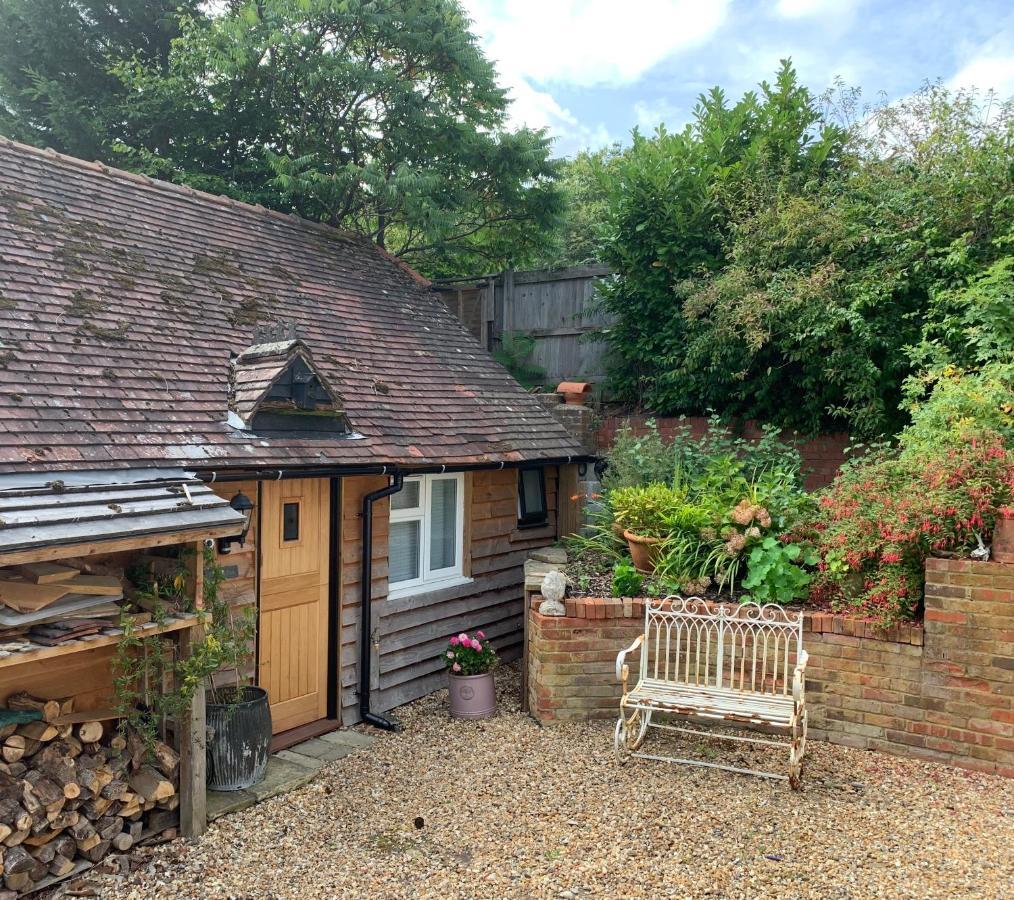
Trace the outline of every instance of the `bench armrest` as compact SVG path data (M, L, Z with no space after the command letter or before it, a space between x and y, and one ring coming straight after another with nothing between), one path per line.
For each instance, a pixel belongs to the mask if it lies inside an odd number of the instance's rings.
M796 704L802 703L805 695L805 671L808 661L808 653L803 649L798 659L793 675L793 698Z
M637 637L629 647L619 652L616 662L616 672L617 680L622 682L624 695L626 692L626 685L628 674L628 668L625 662L625 656L640 647L644 640L644 634Z

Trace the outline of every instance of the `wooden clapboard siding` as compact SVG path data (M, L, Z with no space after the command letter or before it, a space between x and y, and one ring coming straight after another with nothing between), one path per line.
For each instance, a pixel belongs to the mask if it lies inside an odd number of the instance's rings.
M362 505L365 494L386 486L389 479L380 476L344 477L341 483L341 605L340 702L342 724L347 725L359 721L358 697L358 685L362 547ZM388 570L387 564L389 513L389 500L380 500L374 507L372 570L374 607L386 599Z
M385 711L444 686L446 677L441 658L448 636L462 630L482 629L493 639L503 659L509 660L521 654L523 594L523 563L530 549L550 544L556 539L557 470L546 468L548 524L540 528L517 529L517 469L466 472L465 571L474 581L463 585L387 600L387 552L389 500L377 502L374 512L374 584L373 624L380 646L374 655L372 696L374 711ZM348 478L343 480L343 620L341 675L343 723L358 722L358 658L362 496L386 483L384 478Z
M216 560L225 571L226 577L220 587L221 596L228 599L234 611L242 615L245 608L257 609L258 597L258 574L257 544L259 512L259 494L257 481L211 484L215 492L229 501L240 491L252 500L256 506L252 514L250 530L243 546L233 542L229 554L219 554L216 547ZM256 656L254 647L246 662L240 676L245 680L254 680Z

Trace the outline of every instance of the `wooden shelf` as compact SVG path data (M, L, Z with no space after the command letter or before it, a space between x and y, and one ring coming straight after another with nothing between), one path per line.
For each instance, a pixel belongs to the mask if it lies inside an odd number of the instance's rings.
M53 647L39 646L35 649L12 653L0 658L0 669L28 662L42 660L97 648L115 645L121 640L123 629L116 628L105 634L91 635ZM159 625L153 622L135 626L134 633L140 637L145 637L188 629L198 624L198 617L192 613L182 616L172 616L165 624Z

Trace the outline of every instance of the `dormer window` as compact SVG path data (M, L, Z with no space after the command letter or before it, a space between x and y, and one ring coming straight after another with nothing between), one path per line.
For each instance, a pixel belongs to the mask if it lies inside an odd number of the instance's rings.
M340 397L315 365L309 350L303 342L291 335L282 340L263 340L250 347L233 360L232 367L230 410L242 423L240 427L258 434L296 433L308 436L344 436L350 433Z

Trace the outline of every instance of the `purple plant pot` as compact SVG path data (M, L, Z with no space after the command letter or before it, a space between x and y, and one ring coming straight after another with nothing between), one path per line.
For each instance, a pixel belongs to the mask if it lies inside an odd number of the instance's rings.
M494 676L492 672L468 676L449 674L450 715L455 718L472 719L482 719L491 717L496 713L497 707Z

